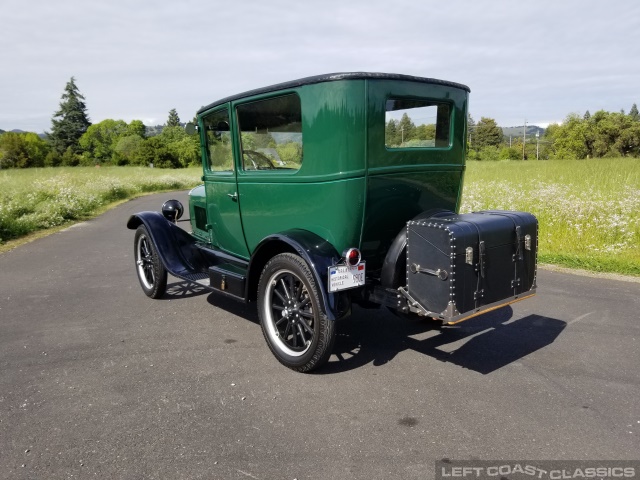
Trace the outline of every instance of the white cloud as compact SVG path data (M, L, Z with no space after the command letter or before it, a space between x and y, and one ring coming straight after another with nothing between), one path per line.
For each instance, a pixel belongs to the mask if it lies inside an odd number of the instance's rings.
M338 71L378 71L410 74L456 81L471 86L471 114L495 118L502 126L521 125L525 119L563 118L572 111L629 109L632 103L640 103L637 92L640 76L640 31L636 24L640 14L640 2L623 1L615 8L596 0L544 1L517 4L506 0L469 2L455 0L445 3L369 0L310 2L271 1L215 2L158 0L152 4L122 0L102 2L32 0L3 10L3 27L0 31L0 129L20 128L41 131L48 128L66 82L73 75L86 99L90 116L94 123L106 118L149 119L162 123L171 108L176 108L182 119L190 119L201 106L234 93L305 76Z

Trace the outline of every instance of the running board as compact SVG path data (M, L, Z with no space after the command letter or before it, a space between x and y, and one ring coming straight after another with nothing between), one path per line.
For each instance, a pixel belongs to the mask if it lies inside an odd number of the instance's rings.
M208 273L192 273L188 274L184 274L179 277L189 282L197 284L201 286L210 288L210 279Z
M170 271L172 275L192 283L241 301L246 302L246 283L248 262L219 251L213 250L201 244L196 244L196 251L200 254L192 256L192 264L191 268L196 268L200 271L188 271L186 265L180 272Z
M174 276L193 284L201 286L211 291L218 292L244 302L246 301L245 296L246 272L240 268L230 264L223 264L210 267L207 273L182 273L180 274L169 272Z
M240 300L245 300L246 284L246 270L229 263L216 265L209 268L210 288Z

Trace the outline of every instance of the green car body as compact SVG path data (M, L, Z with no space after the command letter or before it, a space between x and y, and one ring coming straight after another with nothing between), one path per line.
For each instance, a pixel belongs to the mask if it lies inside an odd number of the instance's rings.
M496 211L457 215L461 199L465 164L469 87L452 82L404 75L371 73L340 73L306 78L227 97L202 108L197 114L203 166L203 184L189 192L190 233L175 224L184 209L176 200L167 201L160 212L140 212L129 219L127 227L136 230L135 249L136 268L141 286L148 297L159 298L166 293L167 273L244 302L256 301L266 343L279 361L288 367L305 373L328 361L336 334L335 321L350 314L352 302L368 308L385 306L402 315L421 315L451 324L534 294L538 222L529 213Z
M333 245L339 253L350 247L360 248L371 272L380 268L390 244L406 222L425 210L436 208L457 211L460 202L465 159L468 88L451 83L398 75L356 74L325 76L278 86L214 103L198 112L204 170L204 187L192 191L191 214L194 235L228 253L248 259L263 239L271 234L295 228L313 232ZM292 94L299 97L302 108L303 161L299 170L242 170L241 144L235 111L244 104ZM449 142L437 148L386 148L385 143L385 104L390 99L420 99L450 105ZM234 171L216 172L210 168L203 118L219 110L228 112L233 142ZM195 205L206 208L209 223L196 225ZM237 199L227 197L237 193Z

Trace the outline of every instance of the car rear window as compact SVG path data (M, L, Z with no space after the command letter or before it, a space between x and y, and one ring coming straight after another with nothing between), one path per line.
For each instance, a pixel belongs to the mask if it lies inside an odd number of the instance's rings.
M451 107L448 103L438 102L421 99L409 99L391 98L386 101L385 116L385 145L387 149L422 148L447 148L450 144Z

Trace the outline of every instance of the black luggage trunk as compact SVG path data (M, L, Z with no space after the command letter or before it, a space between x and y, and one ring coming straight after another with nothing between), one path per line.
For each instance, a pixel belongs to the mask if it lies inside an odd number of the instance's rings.
M442 213L428 219L407 222L407 288L409 297L419 305L418 309L424 313L451 323L461 320L480 312L509 303L535 292L538 233L537 219L531 214L523 212L499 211L495 210L464 214Z

